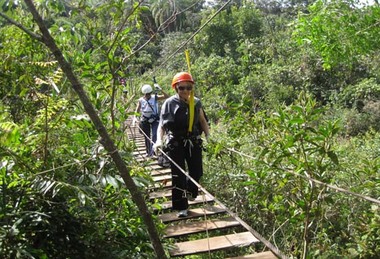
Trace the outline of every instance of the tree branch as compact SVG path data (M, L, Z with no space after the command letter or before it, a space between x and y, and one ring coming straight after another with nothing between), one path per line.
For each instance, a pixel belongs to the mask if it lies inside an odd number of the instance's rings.
M19 28L27 34L33 38L41 42L43 42L42 36L35 33L31 31L25 27L23 25L12 19L6 15L4 13L0 12L0 17L4 18L7 21L11 24L12 24Z

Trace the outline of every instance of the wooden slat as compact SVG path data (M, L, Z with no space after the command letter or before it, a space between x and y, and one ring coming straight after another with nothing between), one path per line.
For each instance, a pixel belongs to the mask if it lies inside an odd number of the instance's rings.
M135 160L140 163L148 163L150 162L148 158L146 157L145 156L145 152L143 153L139 153L142 155L136 154L138 155L134 155Z
M145 150L143 151L136 154L135 155L133 151L133 155L135 160L136 161L140 163L146 163L146 166L150 166L153 163L157 163L155 158L153 157L146 157L146 153Z
M204 195L204 198L203 196L199 196L193 201L188 201L189 205L193 205L197 204L208 203L214 201L214 198L208 195ZM170 201L166 201L160 204L162 210L172 209L172 202Z
M204 208L200 208L190 209L188 215L188 217L182 218L178 218L177 213L178 212L172 212L159 215L158 216L159 219L164 223L166 223L180 220L200 217L209 216L226 212L225 209L220 206L216 205L215 206L207 205L209 206L204 206Z
M219 236L213 237L191 241L182 242L174 244L174 249L169 250L170 256L181 256L193 254L204 253L209 251L213 251L232 248L237 247L247 246L260 241L255 237L254 237L252 233L248 232L241 232L243 233L232 234L223 236Z
M185 224L179 224L165 227L165 233L164 237L168 238L170 237L174 237L191 234L203 232L210 230L223 229L231 227L239 226L240 224L237 220L232 217L227 217L227 218L207 220L207 221L186 222Z
M162 167L159 165L158 164L157 160L153 160L153 161L149 163L149 167L153 170L155 170L159 171L163 169L168 169L163 167Z
M149 193L149 198L152 199L169 198L172 196L172 188L164 188L166 189L156 191ZM203 197L202 194L199 194L197 198L195 200L203 201ZM207 202L207 199L205 194L205 202ZM212 200L211 198L210 200Z
M277 255L276 257L271 251L266 251L268 252L264 252L253 254L241 256L230 258L227 259L277 259Z
M171 174L163 174L165 175L160 175L154 176L152 177L154 182L168 181L172 179L172 178Z
M144 157L146 153L145 150L143 151L133 151L132 154L133 156L138 157Z
M154 170L158 170L165 169L167 168L162 167L159 165L158 164L157 157L155 157L149 160L149 164L148 164L151 169Z
M152 176L166 174L171 174L171 169L169 168L163 168L159 170L155 170L151 171L151 174Z
M164 198L168 198L171 197L172 193L171 188L170 189L160 190L161 191L152 192L149 194L149 198L152 199Z
M156 182L153 187L152 189L163 188L171 188L172 186L172 181L170 180L171 181L163 182Z

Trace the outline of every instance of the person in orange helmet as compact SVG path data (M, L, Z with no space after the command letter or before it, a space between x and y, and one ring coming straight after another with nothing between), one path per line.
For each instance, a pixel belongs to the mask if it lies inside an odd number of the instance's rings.
M199 182L203 173L202 158L202 142L201 135L203 131L207 139L209 135L209 126L200 99L194 97L194 81L192 75L186 72L179 72L173 78L171 86L177 93L164 101L162 106L160 116L160 123L157 132L157 140L154 146L155 151L162 146L163 135L166 134L165 143L165 151L174 162L171 162L172 184L172 209L178 211L178 217L184 217L188 216L188 201L195 200L198 194L198 187L182 173L180 169L175 164L179 165L185 171L187 166L189 175L197 182ZM190 108L193 108L193 112L190 112Z

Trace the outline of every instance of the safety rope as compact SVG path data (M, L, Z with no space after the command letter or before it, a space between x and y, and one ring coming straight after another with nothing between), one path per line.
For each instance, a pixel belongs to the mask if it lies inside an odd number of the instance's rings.
M207 215L205 210L202 211L204 212L203 215L206 226L205 229L206 230L206 234L208 245L208 253L210 259L211 257L211 246L210 242L209 231L208 220ZM206 197L205 193L203 191L202 193L202 202L203 208L205 208L207 204Z

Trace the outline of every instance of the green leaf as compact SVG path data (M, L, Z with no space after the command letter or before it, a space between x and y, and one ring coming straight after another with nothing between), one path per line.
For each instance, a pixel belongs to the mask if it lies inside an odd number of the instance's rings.
M110 175L106 175L107 182L112 185L115 189L118 189L119 188L119 184L118 182L115 178Z
M328 157L337 165L339 165L338 157L337 156L333 151L328 151L330 152L327 152Z

